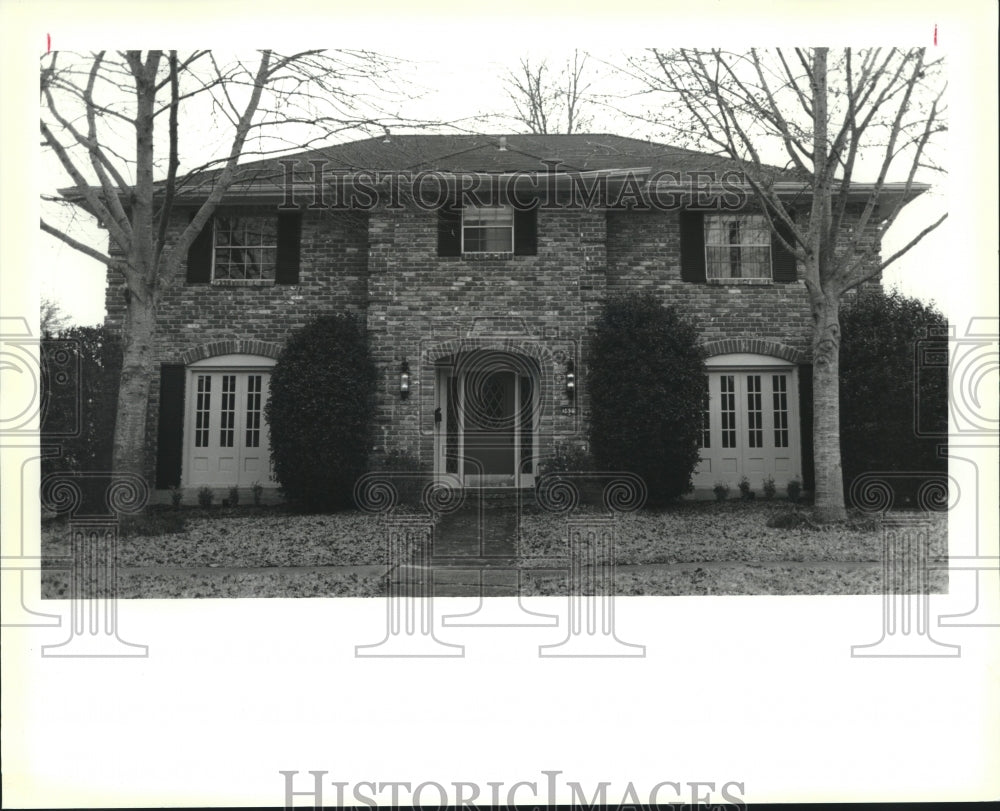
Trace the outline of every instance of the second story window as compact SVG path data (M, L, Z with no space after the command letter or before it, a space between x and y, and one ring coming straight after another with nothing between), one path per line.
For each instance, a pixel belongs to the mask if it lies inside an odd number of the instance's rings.
M207 222L188 250L185 282L189 284L216 284L222 286L299 284L302 215L297 211L258 214L231 210L219 212Z
M451 203L437 211L437 256L476 259L508 259L513 257L538 255L538 209L521 210L508 205L492 206L459 206Z
M214 236L213 279L242 280L274 280L277 257L278 233L276 217L258 216L220 216L215 219Z
M711 279L772 279L771 258L771 233L766 218L760 215L726 214L722 215L706 215L704 219L706 263L706 278Z
M514 248L514 210L506 205L497 207L470 207L462 209L462 253L511 253Z

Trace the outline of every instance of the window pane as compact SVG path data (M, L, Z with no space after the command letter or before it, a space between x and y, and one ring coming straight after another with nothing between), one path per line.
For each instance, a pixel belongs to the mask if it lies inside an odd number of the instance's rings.
M248 217L218 216L215 222L215 250L213 279L273 279L277 253L277 223L274 217Z
M261 395L262 387L262 375L249 375L248 380L246 411L246 448L256 448L260 446Z
M446 430L446 448L445 453L446 473L457 474L458 468L458 377L448 377L447 381Z
M771 278L770 230L765 217L761 215L707 215L705 221L706 265L708 278Z
M787 377L783 375L772 375L772 382L774 425L774 441L775 447L789 447L788 416Z
M531 377L521 376L520 381L520 419L521 441L521 473L533 473L533 394Z
M721 401L720 407L722 434L722 448L736 448L736 413L735 380L734 375L721 375L720 382Z
M222 380L222 388L220 418L220 447L234 447L235 407L235 399L236 379L235 375L223 375Z
M704 377L703 400L702 435L701 443L701 447L706 449L711 447L710 417L710 398L709 377Z
M502 207L487 207L479 208L471 207L463 209L464 223L469 226L484 225L502 226L513 226L513 209L501 206Z
M211 398L211 377L207 375L198 375L197 380L197 389L195 421L195 447L207 447L209 443L209 429Z
M468 253L495 252L504 252L508 253L513 251L513 230L514 214L513 209L506 207L476 208L471 207L463 209L463 252Z
M748 444L750 448L761 448L763 444L762 415L761 375L747 375L747 416Z

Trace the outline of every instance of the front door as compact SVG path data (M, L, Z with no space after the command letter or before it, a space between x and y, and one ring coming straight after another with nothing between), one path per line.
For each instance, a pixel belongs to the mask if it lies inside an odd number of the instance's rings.
M701 460L694 477L695 487L711 488L715 483L726 482L734 489L741 477L746 476L752 488L759 491L765 479L773 478L778 487L801 475L797 403L798 399L797 380L793 368L783 367L771 369L735 369L719 371L710 369L707 379L706 401L701 444Z
M511 364L511 368L493 368L487 372L480 372L474 368L440 369L438 373L438 406L441 418L437 425L435 469L441 480L462 486L479 487L533 487L538 401L533 375Z
M513 486L516 461L515 433L516 401L516 379L513 371L495 371L481 378L466 379L465 396L465 426L464 435L466 483L472 486Z
M268 432L263 413L268 393L269 373L261 371L199 371L194 370L189 381L191 394L187 438L188 468L187 485L194 487L249 487L258 482L264 486L273 484L270 468Z

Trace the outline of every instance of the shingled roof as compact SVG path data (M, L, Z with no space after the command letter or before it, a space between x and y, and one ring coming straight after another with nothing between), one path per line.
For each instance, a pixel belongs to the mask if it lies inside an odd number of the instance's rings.
M322 160L326 174L369 172L405 172L438 171L448 173L477 173L546 172L553 161L558 163L557 172L591 172L644 169L654 173L661 171L686 172L701 171L723 173L739 169L739 164L731 159L649 141L603 133L582 133L569 135L501 134L435 135L387 135L241 164L229 195L261 186L278 186L285 177L287 161L295 161L297 181L307 182L313 171L311 162ZM801 179L795 172L777 167L768 167L776 180L796 181ZM203 189L211 184L217 170L195 177L192 184Z

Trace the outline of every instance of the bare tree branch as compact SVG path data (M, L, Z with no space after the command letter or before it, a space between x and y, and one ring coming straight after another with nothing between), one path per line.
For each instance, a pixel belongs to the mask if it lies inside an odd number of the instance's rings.
M50 234L81 253L104 264L110 264L112 261L110 257L75 239L69 236L59 229L47 223L44 219L40 219L40 227L43 232Z

